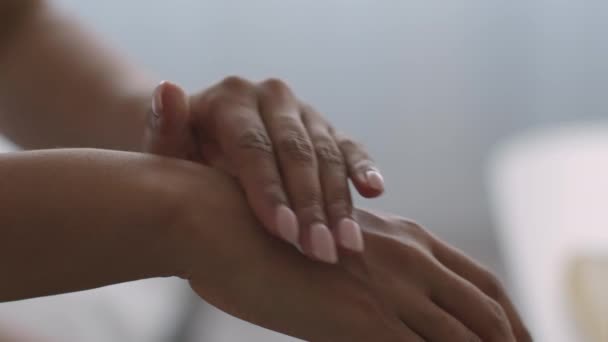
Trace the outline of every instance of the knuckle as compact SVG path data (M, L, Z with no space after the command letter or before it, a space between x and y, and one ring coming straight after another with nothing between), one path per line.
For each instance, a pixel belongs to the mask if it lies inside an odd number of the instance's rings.
M351 151L359 149L359 144L350 138L346 137L342 137L339 141L338 143L340 147L341 148L348 151Z
M239 149L248 150L252 150L263 153L264 155L271 156L273 152L273 148L272 143L263 128L251 128L243 132L237 139L237 145Z
M328 213L335 218L350 217L352 209L352 207L349 202L344 198L338 198L331 201L327 205Z
M427 260L429 255L423 250L421 248L417 243L409 242L400 242L401 245L399 251L400 256L397 260L403 261L407 264L412 265L420 265L424 264L426 268L428 263Z
M300 132L299 128L301 123L300 119L297 116L283 115L276 118L278 129L282 132L287 132L287 134L294 134Z
M277 147L285 158L292 161L302 164L312 164L315 159L313 148L307 137L302 133L295 131L290 131L281 138L278 141Z
M283 95L288 94L290 93L290 89L288 85L283 80L276 78L270 78L262 82L262 87L271 93L276 94Z
M272 179L265 180L262 186L262 194L263 198L272 203L279 204L285 204L286 200L283 191L281 181L278 179L270 178Z
M309 104L304 102L300 102L300 107L302 112L305 113L310 114L315 112L315 109Z
M208 96L206 106L209 112L212 116L216 117L231 113L238 110L247 110L253 107L250 99L241 93L220 93L222 92Z
M249 81L241 77L237 76L229 76L220 81L220 86L225 89L232 91L237 92L249 91L251 89L251 85Z
M498 278L491 272L485 269L482 270L484 281L483 288L482 290L490 297L496 300L501 300L504 296L504 289L502 284Z
M501 340L511 335L511 329L508 317L505 312L501 305L497 302L493 300L488 300L488 307L489 313L488 317L489 321L489 328L492 328L491 332L492 336L498 340Z
M324 212L319 200L314 198L314 194L312 199L308 199L306 204L297 206L296 210L299 217L303 218L303 223L307 226L313 223L320 222L325 222L325 217Z
M397 226L399 226L403 232L419 241L425 241L429 238L429 234L425 228L421 225L409 219L399 217L394 218L397 222Z
M344 168L344 160L342 154L333 143L329 138L319 138L315 144L315 152L318 160L321 165L328 166L336 168Z

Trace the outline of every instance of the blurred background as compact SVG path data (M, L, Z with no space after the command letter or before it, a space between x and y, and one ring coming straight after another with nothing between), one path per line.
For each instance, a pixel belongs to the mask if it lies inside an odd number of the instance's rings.
M584 302L587 297L565 285L584 281L586 269L603 269L596 265L608 251L606 208L608 186L600 172L581 177L578 170L608 170L608 149L606 124L608 81L608 2L586 0L444 1L411 0L247 1L225 0L57 0L66 8L160 79L169 79L183 84L190 90L198 90L230 74L256 79L278 77L287 80L301 97L316 106L338 126L368 146L386 177L388 191L382 199L357 203L413 218L498 273L515 296L539 341L593 341L591 332L581 336L569 298ZM155 300L123 294L117 289L102 289L85 299L71 294L73 316L66 325L75 326L85 301L93 308L102 305L104 318L113 310L108 301L135 303L117 314L113 327L131 335L130 341L285 341L289 339L240 323L208 308L195 307L182 283L169 281L122 285L141 294L137 286L156 294ZM568 217L572 222L585 222L563 241L573 241L591 226L584 239L597 242L590 253L585 244L577 244L575 276L568 278L568 262L548 265L537 260L571 254L545 244L544 237L560 233L563 220L555 219L555 213L570 212L570 202L582 207ZM91 324L72 333L83 341L103 341L107 329L93 327L100 313L90 314ZM11 306L11 316L20 311L24 317L45 311L30 302ZM608 331L608 315L593 313L590 319L604 332ZM576 162L571 170L563 173L582 151L595 151L584 165ZM569 195L581 179L587 179L590 193ZM544 205L543 199L559 195L570 199L559 206ZM557 298L565 303L558 316L548 306ZM535 302L548 286L555 285L545 302ZM572 188L549 191L570 181ZM185 305L167 310L166 306L177 302ZM540 162L552 150L550 160Z

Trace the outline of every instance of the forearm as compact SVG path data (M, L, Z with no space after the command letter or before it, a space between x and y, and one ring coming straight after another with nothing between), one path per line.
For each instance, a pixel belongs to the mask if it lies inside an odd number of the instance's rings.
M210 203L215 196L211 193L212 185L206 190L206 178L210 183L217 184L213 177L207 177L208 169L190 163L141 154L98 150L51 150L0 155L0 247L0 302L87 289L122 282L153 277L179 275L182 261L176 254L176 241L172 226L187 196L183 193L186 189L199 192L209 190ZM209 216L213 209L200 202L200 215ZM214 227L211 217L206 223Z
M145 118L155 81L153 81L101 43L94 35L88 32L76 21L40 0L6 0L0 6L0 20L6 23L0 36L0 131L18 144L26 148L69 147L90 147L139 151L141 144Z

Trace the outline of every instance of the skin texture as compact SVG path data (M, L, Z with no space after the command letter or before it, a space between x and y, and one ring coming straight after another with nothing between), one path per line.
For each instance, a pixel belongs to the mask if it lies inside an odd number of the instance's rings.
M361 224L366 245L365 251L359 254L344 255L339 265L319 264L298 256L297 252L258 231L254 216L239 191L224 191L220 200L227 206L216 211L229 220L222 227L222 235L196 228L208 219L199 214L196 205L186 212L184 224L180 224L189 247L180 249L187 257L179 258L191 263L183 267L193 288L201 297L226 312L261 326L311 341L532 341L499 281L492 274L460 252L442 242L417 224L399 217L355 209L354 216ZM210 248L201 249L197 241L211 241ZM197 203L195 198L185 203ZM199 261L203 261L205 267L200 267ZM245 238L246 244L238 243Z
M338 265L321 264L302 257L297 251L262 230L238 184L231 178L215 170L185 161L127 152L77 149L28 152L0 155L0 172L3 209L1 217L3 238L0 243L0 302L82 290L144 278L178 276L189 280L193 288L202 298L228 313L264 327L312 341L530 341L526 331L498 281L488 272L414 223L401 218L355 209L354 216L362 226L367 247L363 253L346 255Z
M64 150L57 149L16 153L0 154L0 201L2 208L0 215L0 279L0 301L8 301L80 290L145 278L174 275L175 269L169 230L180 205L181 173L195 175L186 163L140 154L86 149ZM200 191L204 191L204 178L197 177Z
M282 81L270 80L260 84L234 77L188 97L177 86L152 114L150 97L163 98L165 85L153 95L153 85L140 71L117 57L72 20L39 0L6 0L0 3L0 63L0 127L10 138L25 148L68 146L140 150L142 141L151 152L185 158L200 162L222 167L238 180L199 164L143 154L91 149L55 149L0 155L0 233L0 302L82 290L143 278L177 276L187 278L200 296L225 311L259 325L312 341L497 341L530 340L501 286L492 275L415 224L402 219L351 208L345 185L349 176L363 195L368 194L360 174L375 168L362 148L334 130L312 107L303 105ZM348 217L359 223L366 249L356 255L344 250L339 265L316 264L263 230L262 224L276 234L279 227L271 218L278 198L295 210L301 230L299 240L307 254L313 256L313 222L329 226L334 234L341 218ZM313 192L299 199L298 181L304 181ZM241 139L254 129L254 140ZM258 185L276 184L272 191ZM173 135L179 131L193 134Z
M143 151L173 156L223 167L240 181L256 214L267 230L292 244L301 244L305 253L315 259L333 263L337 261L337 247L359 252L364 248L359 227L352 219L352 207L348 184L349 177L359 192L366 197L378 197L384 189L381 175L361 146L335 130L314 108L301 102L283 81L272 79L258 83L235 77L231 77L187 97L180 88L181 101L174 95L176 87L165 84L155 93L155 102L149 101L157 82L111 49L74 19L42 0L4 0L0 5L0 130L20 146L27 149L81 147L139 151ZM171 115L182 115L189 123L182 123L182 138L188 137L179 150L164 139L148 140L147 129L153 102L157 104L155 114L163 117L159 122L171 122ZM172 104L180 106L181 112L168 110Z
M381 178L370 157L360 145L338 132L317 112L310 106L300 103L287 85L280 80L272 79L257 84L237 77L230 77L217 84L190 97L177 85L164 81L154 92L154 111L150 114L147 133L144 140L144 151L204 163L222 170L234 176L244 188L251 207L269 232L295 245L301 246L305 254L316 260L335 263L338 257L335 245L354 252L361 252L364 248L359 226L352 215L352 203L348 182L349 177L360 193L368 197L379 196L383 190ZM367 181L370 173L381 183ZM282 209L287 212L285 220L277 213Z

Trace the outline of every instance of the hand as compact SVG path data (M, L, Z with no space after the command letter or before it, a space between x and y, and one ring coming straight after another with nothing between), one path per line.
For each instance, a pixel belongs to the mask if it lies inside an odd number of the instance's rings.
M179 259L186 260L184 277L188 278L194 290L204 299L228 313L258 325L306 340L339 342L368 341L386 342L401 341L532 341L502 287L495 277L463 254L442 242L417 225L401 218L383 216L360 210L354 210L354 216L363 228L366 245L364 253L344 257L339 265L324 265L311 262L258 230L254 219L238 195L217 200L216 217L226 217L220 229L205 230L200 228L208 224L208 219L199 214L194 204L182 227L187 227L183 240L187 247L178 249L184 253ZM187 199L188 203L196 203L197 199ZM209 248L202 248L203 240Z
M180 87L167 82L161 83L155 91L144 151L204 163L221 169L236 177L245 190L249 203L257 217L271 233L301 247L304 253L317 260L334 263L338 260L336 245L358 253L364 249L360 228L352 216L352 203L348 183L349 177L360 194L367 197L377 197L385 190L382 177L363 148L338 132L313 108L300 102L284 82L272 79L258 84L235 77L231 77L206 90L188 98Z

